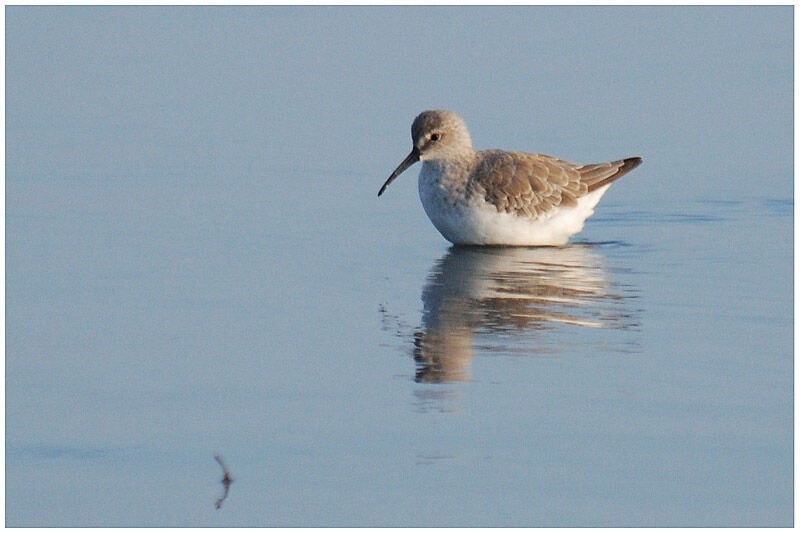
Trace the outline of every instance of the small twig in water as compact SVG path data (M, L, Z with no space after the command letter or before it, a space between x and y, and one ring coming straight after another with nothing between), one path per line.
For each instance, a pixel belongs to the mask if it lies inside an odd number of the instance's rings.
M215 505L216 509L220 509L224 500L227 498L230 486L233 480L228 469L222 459L218 454L214 457L223 470L224 475L221 481L224 487L224 491L221 497L217 499Z

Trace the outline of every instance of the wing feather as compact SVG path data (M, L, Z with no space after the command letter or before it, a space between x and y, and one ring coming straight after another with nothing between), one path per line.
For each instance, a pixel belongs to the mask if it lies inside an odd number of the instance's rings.
M546 155L496 150L478 152L478 161L469 178L469 185L480 194L500 212L512 213L522 216L536 218L544 215L554 208L559 207L576 206L580 197L617 179L640 164L641 158L630 158L611 162L587 165L578 165Z
M579 171L581 175L581 181L586 184L589 192L608 184L623 176L641 164L642 159L638 157L633 157L606 163L586 165L579 167Z
M521 216L536 218L545 214L553 208L558 206L576 205L578 197L586 192L586 186L581 184L580 174L576 165L544 155L491 150L480 153L479 161L470 178L470 182L479 189L485 200L495 206L499 212L515 213Z

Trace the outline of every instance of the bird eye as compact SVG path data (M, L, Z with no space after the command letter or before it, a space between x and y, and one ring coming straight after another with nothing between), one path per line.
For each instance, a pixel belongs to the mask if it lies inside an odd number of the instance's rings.
M434 142L438 141L440 139L440 135L439 133L435 133L431 135L430 140Z

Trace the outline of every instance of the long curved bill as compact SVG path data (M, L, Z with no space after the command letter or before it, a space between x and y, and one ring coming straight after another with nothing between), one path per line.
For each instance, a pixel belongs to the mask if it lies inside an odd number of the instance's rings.
M378 195L379 197L383 193L392 181L410 166L418 161L419 161L420 155L419 150L415 145L411 152L400 164L394 171L379 190Z

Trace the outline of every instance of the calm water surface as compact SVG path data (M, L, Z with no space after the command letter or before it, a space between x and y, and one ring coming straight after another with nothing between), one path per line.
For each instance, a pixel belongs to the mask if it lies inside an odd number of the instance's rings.
M793 526L793 303L792 8L242 9L198 8L45 8L6 7L6 524L12 526ZM584 162L641 154L646 163L612 187L573 244L558 248L456 248L443 241L421 211L412 170L378 200L377 189L410 147L409 125L418 110L451 107L466 118L476 146L536 150ZM218 454L234 480L226 487Z

